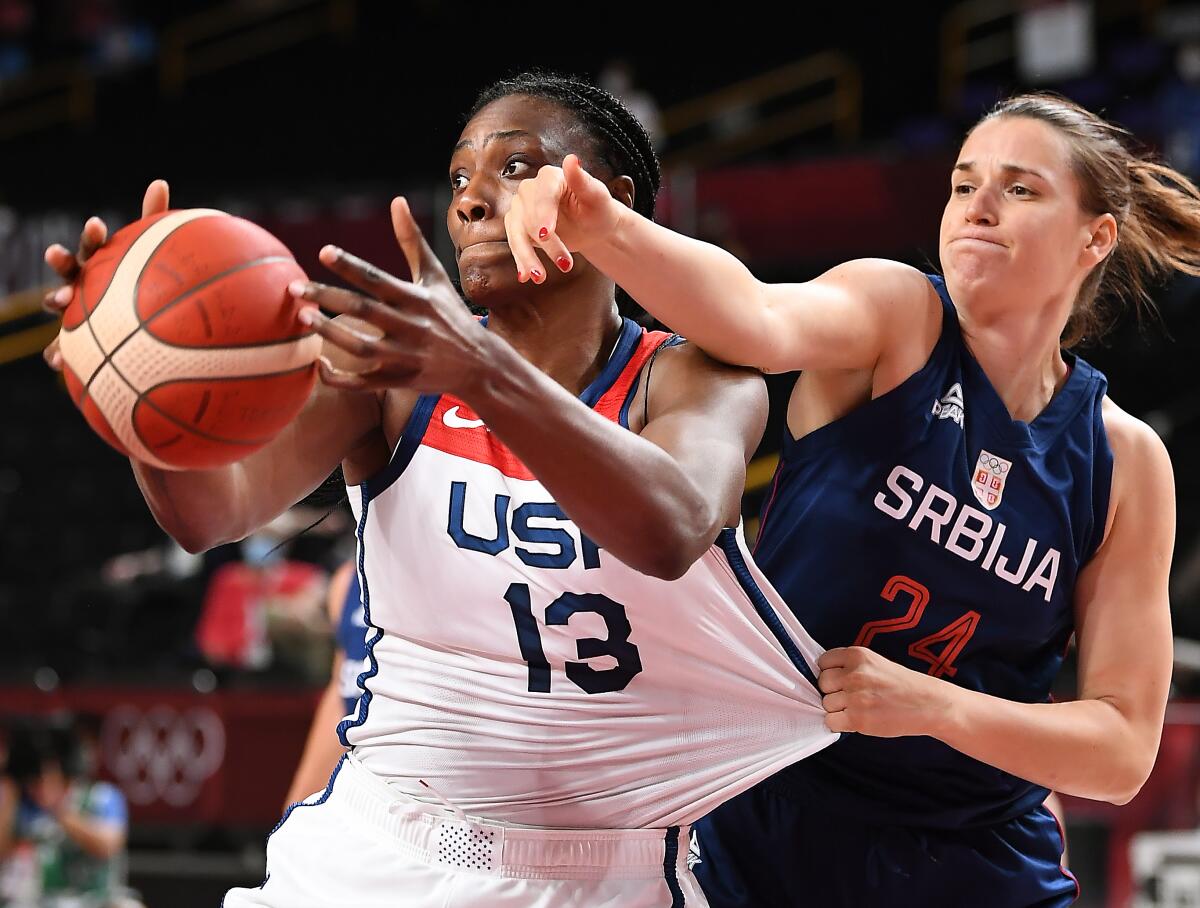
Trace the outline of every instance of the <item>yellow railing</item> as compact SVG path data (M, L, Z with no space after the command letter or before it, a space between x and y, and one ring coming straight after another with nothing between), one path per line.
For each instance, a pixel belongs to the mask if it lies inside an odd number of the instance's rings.
M989 67L1012 60L1016 54L1015 41L1011 21L1016 12L1014 0L968 0L946 12L941 24L941 70L939 90L944 109L953 109L967 79L974 73Z
M83 124L93 117L95 102L95 84L93 76L87 72L82 63L45 65L26 77L7 82L0 93L0 140L68 123Z
M160 82L164 92L178 92L190 79L328 34L344 40L351 35L356 21L357 0L282 0L273 4L256 5L232 2L180 20L163 29L159 66ZM0 91L0 140L67 124L83 125L95 115L96 75L88 70L85 60L41 65L28 75L6 83Z
M38 354L52 341L59 329L59 321L55 319L41 322L11 333L0 335L0 364ZM34 315L41 311L41 301L44 295L52 287L46 286L18 292L0 300L0 324Z
M825 51L666 109L661 118L668 143L680 147L664 156L665 166L684 164L695 167L712 166L816 129L832 127L839 141L855 141L861 132L862 82L858 66L841 52ZM730 117L747 121L725 134L711 127ZM709 127L709 135L687 145L683 135L700 127ZM782 108L761 114L762 108L777 104Z

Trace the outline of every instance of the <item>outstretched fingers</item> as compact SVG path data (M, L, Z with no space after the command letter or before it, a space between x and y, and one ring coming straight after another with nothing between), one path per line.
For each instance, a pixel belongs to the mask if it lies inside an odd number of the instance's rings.
M336 246L328 245L319 250L319 258L322 263L341 278L358 288L366 294L394 307L402 308L414 303L426 303L428 291L414 283L407 282L368 262ZM430 276L426 270L425 277Z
M142 218L147 217L167 211L169 207L169 185L164 179L155 179L148 186L145 192L142 205Z
M409 267L413 283L428 286L436 282L451 283L442 266L423 235L412 214L406 199L398 196L391 203L390 210L394 234Z
M545 164L534 178L523 182L505 218L506 233L516 262L519 281L532 280L539 284L544 280L539 250L564 273L573 267L573 255L557 233L559 207L567 190L562 168Z
M378 337L355 330L327 316L314 306L306 306L298 314L298 320L335 346L358 358L371 361L380 361L384 359L402 359L408 355L404 348L385 337Z
M313 282L296 280L288 286L289 293L299 301L312 303L341 315L348 315L373 324L386 334L402 331L406 325L396 309L375 299L353 291ZM299 320L307 324L309 316L305 315L313 307L305 307L300 310Z

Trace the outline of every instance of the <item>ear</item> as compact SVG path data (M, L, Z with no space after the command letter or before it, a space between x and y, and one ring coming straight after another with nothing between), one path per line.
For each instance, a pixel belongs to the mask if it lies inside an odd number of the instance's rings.
M1090 267L1100 263L1106 259L1116 246L1117 240L1117 226L1116 221L1112 214L1106 213L1096 218L1088 225L1089 239L1083 251L1084 264Z
M614 178L607 183L610 194L618 201L627 207L633 209L635 194L635 188L633 179L625 174Z

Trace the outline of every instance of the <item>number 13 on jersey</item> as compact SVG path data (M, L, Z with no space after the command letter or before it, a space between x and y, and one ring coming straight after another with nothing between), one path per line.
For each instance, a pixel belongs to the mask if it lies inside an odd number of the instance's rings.
M595 613L603 619L608 635L605 639L590 637L576 640L576 652L580 660L610 655L617 665L604 669L597 669L582 661L566 661L565 669L566 678L588 694L608 693L623 690L642 669L638 647L628 640L632 631L624 605L600 594L582 594L567 592L562 594L546 607L544 624L547 628L567 625L572 617L579 613ZM538 622L535 617L528 584L513 582L503 596L509 605L516 628L517 640L521 655L528 667L528 691L546 693L552 689L551 668L546 657Z

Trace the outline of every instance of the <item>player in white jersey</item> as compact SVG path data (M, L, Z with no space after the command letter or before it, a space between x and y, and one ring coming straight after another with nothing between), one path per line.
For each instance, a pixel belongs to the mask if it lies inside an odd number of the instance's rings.
M613 283L588 265L539 262L527 284L514 275L502 218L520 182L582 143L616 198L649 217L658 185L658 163L641 125L611 96L582 82L538 75L499 83L481 96L453 153L448 223L465 295L490 311L485 326L468 314L400 199L392 205L395 230L414 277L409 284L328 246L321 260L364 294L305 283L292 292L352 320L330 320L310 306L302 317L327 340L321 384L298 419L264 450L229 468L199 473L166 473L134 464L144 495L162 526L192 551L245 535L309 492L341 461L359 519L359 576L370 638L358 709L339 728L351 749L324 790L288 813L268 844L268 876L261 888L231 890L225 906L616 906L632 908L705 904L687 860L689 823L722 801L832 741L812 678L818 649L749 561L737 527L745 465L764 427L766 400L761 378L716 364L691 346L620 317ZM47 258L70 278L77 259L56 246ZM165 184L151 186L146 210L166 208ZM84 250L103 242L102 224L88 222Z

